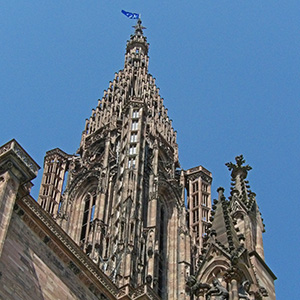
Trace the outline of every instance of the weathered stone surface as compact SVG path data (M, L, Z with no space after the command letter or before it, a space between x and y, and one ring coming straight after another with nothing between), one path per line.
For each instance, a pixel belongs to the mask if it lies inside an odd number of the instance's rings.
M99 299L89 291L81 282L71 269L53 253L49 247L29 228L15 212L11 220L7 236L0 261L0 271L2 275L0 279L0 299L11 300L21 299L26 300L84 300L89 299L94 300Z

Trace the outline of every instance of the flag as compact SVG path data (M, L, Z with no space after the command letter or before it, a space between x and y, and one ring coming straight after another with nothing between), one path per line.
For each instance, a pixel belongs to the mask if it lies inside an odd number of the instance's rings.
M127 12L123 10L120 11L127 17L131 19L139 19L139 17L140 17L138 13L135 13Z

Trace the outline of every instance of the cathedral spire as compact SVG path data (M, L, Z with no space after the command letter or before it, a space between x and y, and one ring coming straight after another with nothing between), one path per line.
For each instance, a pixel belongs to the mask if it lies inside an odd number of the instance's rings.
M142 21L138 20L133 33L127 42L124 68L116 73L109 86L86 122L77 156L66 156L66 167L62 165L63 171L68 173L68 182L61 198L61 203L57 221L70 236L113 282L120 287L130 284L134 288L146 284L152 288L161 299L167 299L167 294L174 293L174 299L184 291L184 280L185 269L188 265L188 248L178 250L179 218L184 219L184 197L180 180L180 172L176 170L179 165L176 132L172 126L172 122L165 107L154 78L148 72L148 43L143 31ZM167 270L177 274L179 254L181 263L179 279L171 286L167 285L169 279ZM178 252L168 256L167 251L171 248ZM180 226L182 234L187 231L183 224ZM181 238L188 240L188 235ZM59 176L53 175L54 180Z

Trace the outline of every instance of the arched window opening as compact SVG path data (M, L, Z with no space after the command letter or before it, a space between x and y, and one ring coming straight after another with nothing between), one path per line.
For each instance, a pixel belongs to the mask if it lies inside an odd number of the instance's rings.
M164 207L161 207L160 212L160 216L159 245L159 252L158 273L158 294L163 300L164 293L164 289L166 285L165 283L166 279L166 272L165 261L166 263L165 254L165 244L166 226L165 222L166 224L165 212Z
M96 194L94 193L89 192L85 197L84 200L84 208L83 217L81 234L80 238L80 242L82 245L87 242L87 238L91 228L91 224L94 218L95 210L95 206Z
M55 206L56 206L54 201L52 201L51 204L50 214L53 215Z

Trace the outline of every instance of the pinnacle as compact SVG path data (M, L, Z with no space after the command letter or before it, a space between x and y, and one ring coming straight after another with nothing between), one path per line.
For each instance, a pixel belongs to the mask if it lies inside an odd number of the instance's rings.
M237 249L241 246L229 211L229 201L227 201L224 195L224 188L221 187L217 190L219 194L218 200L214 200L212 215L212 221L209 240L211 241L215 240L218 245L229 253L235 253Z
M249 181L246 179L248 171L252 169L252 167L248 165L244 165L245 161L243 155L240 155L235 158L236 164L230 162L225 164L231 172L232 181L231 184L231 195L230 200L234 199L238 199L242 203L244 204L247 211L251 210L254 204L255 200L255 194L250 189Z
M244 180L247 176L247 172L251 170L252 168L251 166L247 165L243 166L243 165L245 162L243 155L240 155L236 157L235 156L236 164L229 162L225 164L232 173L231 174L232 178L236 178L239 175L243 177Z
M148 51L149 45L147 42L147 38L143 35L143 29L146 29L146 27L144 27L143 28L141 19L138 19L136 25L132 27L136 30L135 31L133 35L132 33L130 37L130 40L127 41L127 47L126 52L129 53L134 47L142 48L145 55L147 55Z
M141 19L138 19L137 24L134 26L131 27L135 28L135 35L139 36L143 35L143 29L146 29L146 27L144 27L141 25L142 23Z

